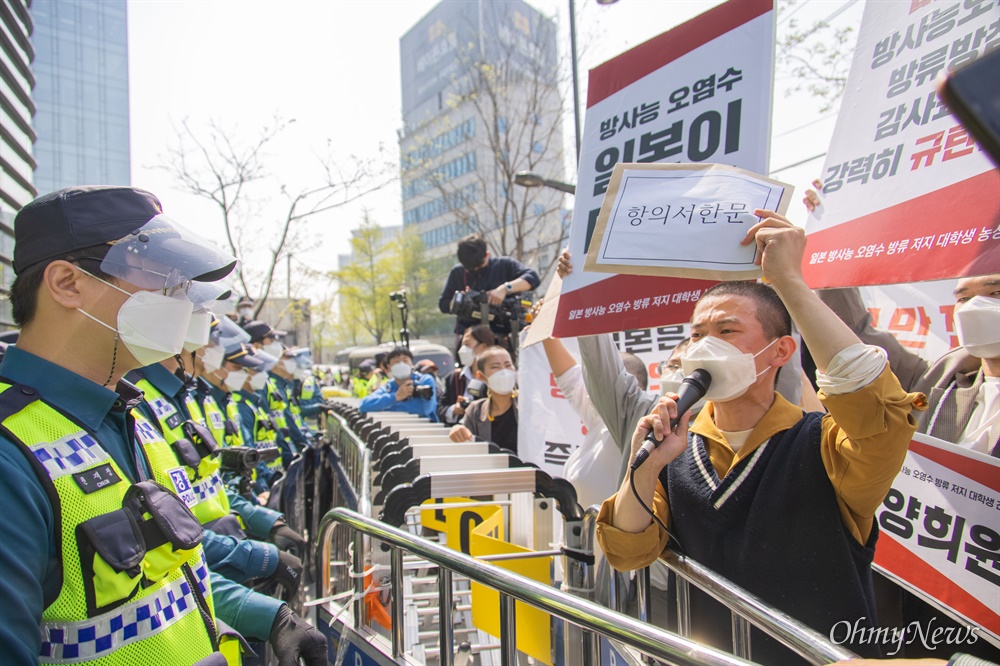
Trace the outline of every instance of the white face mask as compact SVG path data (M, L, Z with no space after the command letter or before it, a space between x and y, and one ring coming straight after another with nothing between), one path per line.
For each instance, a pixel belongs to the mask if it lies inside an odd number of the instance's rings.
M224 356L224 351L220 348L215 346L211 346L204 349L201 359L202 364L207 372L212 373L221 368Z
M469 366L475 361L475 354L474 349L464 344L458 351L458 354L460 362L465 368Z
M294 378L300 381L304 381L307 376L307 372L305 370L296 368L294 372L292 373Z
M257 391L261 390L266 386L268 377L266 373L262 372L259 372L251 377L250 378L249 383L252 390Z
M282 365L285 371L290 374L294 374L298 368L296 360L287 359L282 361Z
M981 296L976 296L955 308L954 317L956 330L961 346L972 356L989 359L1000 357L1000 299Z
M242 389L248 378L248 373L244 370L238 370L234 371L229 371L224 381L227 388L231 391L237 391Z
M757 374L754 359L775 343L778 337L756 354L744 353L733 345L715 336L707 336L691 344L687 351L682 357L683 375L688 375L697 369L705 369L711 376L711 384L703 399L717 402L725 402L742 396L769 367Z
M263 346L262 350L276 358L281 358L284 348L282 344L277 341L273 342Z
M140 291L132 294L112 284L83 271L91 277L129 296L118 311L116 329L79 308L79 312L104 327L115 332L141 367L154 364L178 354L182 351L194 305L185 298L177 298L150 291Z
M248 319L252 318L253 311L253 307L243 307L239 308L238 312L241 317Z
M507 395L512 393L516 384L516 371L508 369L500 369L487 378L487 384L491 392L502 395Z
M412 373L412 367L410 364L403 362L398 362L390 367L390 373L393 378L397 380L403 380L409 378Z
M184 350L190 352L194 351L208 344L209 340L212 317L210 312L201 311L192 314L185 337L184 346Z

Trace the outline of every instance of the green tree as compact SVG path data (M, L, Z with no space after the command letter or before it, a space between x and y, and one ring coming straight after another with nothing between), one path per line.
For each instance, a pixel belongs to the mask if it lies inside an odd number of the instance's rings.
M390 302L388 295L393 289L396 270L393 266L388 244L383 240L383 231L365 210L361 225L353 231L351 240L352 262L335 273L339 286L341 331L355 344L366 333L377 345L388 338L390 322Z

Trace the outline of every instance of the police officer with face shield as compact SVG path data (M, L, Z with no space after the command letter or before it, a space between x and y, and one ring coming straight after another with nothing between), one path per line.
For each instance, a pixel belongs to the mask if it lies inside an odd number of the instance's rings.
M224 622L238 622L240 608L254 592L209 573L201 550L202 528L183 501L156 482L138 438L157 438L157 430L133 409L142 394L121 378L127 371L165 359L181 351L193 309L184 293L192 280L215 281L231 272L236 262L164 216L159 201L149 192L127 187L73 187L46 195L26 205L14 220L14 281L10 294L14 320L22 328L18 344L8 350L0 367L0 498L7 517L0 529L0 609L0 650L9 664L52 662L127 664L222 664L238 660L239 644ZM275 648L293 642L287 653L309 652L309 663L325 663L325 641L282 606L270 621L243 630L270 639Z

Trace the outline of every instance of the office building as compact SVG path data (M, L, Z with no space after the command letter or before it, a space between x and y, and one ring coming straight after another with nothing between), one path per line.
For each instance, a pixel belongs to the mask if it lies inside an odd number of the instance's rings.
M404 229L416 229L435 264L432 273L440 274L442 287L447 270L455 263L456 242L470 232L481 232L496 253L515 256L544 274L556 257L563 237L562 193L542 188L529 190L513 184L514 172L533 171L561 181L564 170L562 102L559 92L556 24L521 0L478 0L471 2L440 2L400 39L403 128L399 132Z
M35 79L33 98L35 103L34 128L37 135L34 152L36 162L34 184L39 192L47 192L74 185L89 184L130 185L129 100L127 23L126 0L104 0L84 3L53 0L33 0L30 7L34 28L32 43L35 54L32 68Z
M9 301L6 295L14 278L12 266L13 242L13 219L18 210L36 196L36 190L33 181L35 132L32 127L32 115L35 109L31 93L35 80L31 70L33 50L30 40L33 26L27 0L3 0L0 4L0 329L5 330L13 327Z

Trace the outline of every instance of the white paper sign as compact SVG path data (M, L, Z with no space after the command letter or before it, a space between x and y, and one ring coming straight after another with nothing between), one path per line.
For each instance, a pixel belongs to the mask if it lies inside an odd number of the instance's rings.
M756 208L785 212L792 189L789 185L737 168L707 164L617 164L595 230L595 239L600 238L600 245L592 243L584 269L605 272L713 279L748 279L760 276L760 268L754 264L758 252L756 244L740 245L748 230L760 220L753 212Z

